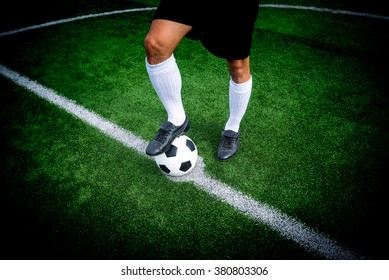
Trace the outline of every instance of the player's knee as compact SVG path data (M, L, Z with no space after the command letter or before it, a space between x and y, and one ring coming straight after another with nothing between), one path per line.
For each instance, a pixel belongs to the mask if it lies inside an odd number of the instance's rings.
M146 51L148 58L155 58L164 56L167 51L166 52L166 48L161 40L158 39L153 36L147 35L144 41L144 47Z
M229 61L228 64L230 74L234 82L238 83L242 83L246 81L250 78L250 71L249 64L244 60L236 60L232 61Z
M149 35L147 35L144 40L144 47L145 49L147 54L151 54L155 52L156 52L157 46L156 40L151 36Z

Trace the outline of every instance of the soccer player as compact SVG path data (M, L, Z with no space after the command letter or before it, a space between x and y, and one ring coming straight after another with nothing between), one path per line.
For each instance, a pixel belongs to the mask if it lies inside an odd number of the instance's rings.
M259 7L259 0L221 1L213 1L197 0L193 1L175 0L161 0L144 41L146 56L146 67L150 80L168 115L168 120L161 124L159 130L146 148L146 155L155 156L165 152L176 137L188 131L190 125L181 100L181 75L174 56L174 51L184 37L200 41L203 46L212 54L221 58L226 59L230 75L229 88L229 117L221 134L221 139L217 152L217 159L224 161L235 155L239 147L240 136L239 127L248 105L252 89L252 80L249 57L252 43L252 36Z

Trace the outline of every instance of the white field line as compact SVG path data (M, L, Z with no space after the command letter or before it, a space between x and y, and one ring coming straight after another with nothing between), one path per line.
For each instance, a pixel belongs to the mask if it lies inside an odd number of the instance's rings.
M30 30L39 29L39 28L51 26L60 24L70 22L92 18L96 17L107 16L116 14L120 14L134 12L147 11L154 10L157 8L155 7L151 7L149 8L139 8L120 10L108 12L93 14L92 14L81 16L65 19L54 21L22 28L14 30L4 32L0 33L0 37L14 34Z
M308 10L318 12L326 12L334 14L350 15L363 17L380 19L389 20L389 16L384 16L367 13L363 13L344 10L341 10L333 9L316 7L287 5L271 4L261 4L258 6L265 8L274 8L287 9Z
M91 18L110 15L145 11L156 10L156 7L148 7L144 8L139 8L120 10L108 12L87 15L70 18L61 20L53 21L45 23L22 28L9 31L1 32L0 37L14 34L30 30L39 29L39 28L51 26L59 24ZM334 14L340 14L372 18L380 19L389 20L389 16L384 16L367 13L351 12L353 11L331 9L325 8L316 7L300 6L287 5L271 4L259 4L260 8L271 8L290 9L305 10L309 10L317 12L326 12Z
M204 172L205 165L203 159L199 157L196 167L186 176L173 178L167 176L170 180L182 182L192 182L198 187L212 196L226 203L255 220L266 225L286 238L297 243L306 250L327 259L363 259L363 257L356 254L350 250L341 246L327 236L311 229L304 224L272 207L257 201L245 194L236 190L230 186L213 178ZM0 71L1 75L9 79L18 85L23 87L42 98L59 107L88 124L96 128L108 136L118 141L127 147L132 149L142 155L146 156L144 152L147 145L146 141L71 100L59 95L55 91L44 86L0 64Z

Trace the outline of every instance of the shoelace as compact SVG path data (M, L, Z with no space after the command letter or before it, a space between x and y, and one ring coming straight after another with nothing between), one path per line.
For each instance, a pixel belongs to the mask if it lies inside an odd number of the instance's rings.
M223 138L222 144L222 148L230 149L235 145L236 139L237 138L225 136Z
M157 134L155 140L161 143L164 143L167 138L169 134L168 131L166 131L162 129L160 129L160 130Z

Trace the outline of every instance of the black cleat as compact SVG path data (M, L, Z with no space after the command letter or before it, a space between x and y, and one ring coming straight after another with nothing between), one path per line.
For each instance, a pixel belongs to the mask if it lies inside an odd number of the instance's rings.
M150 156L155 156L166 152L169 148L174 139L188 131L190 127L189 120L186 118L184 122L181 126L174 126L171 122L167 121L161 124L159 130L153 139L151 140L146 149L146 154Z
M217 156L218 160L224 161L227 160L233 156L237 151L239 147L239 132L235 132L231 130L224 130L221 134L222 138L220 143L218 147Z

